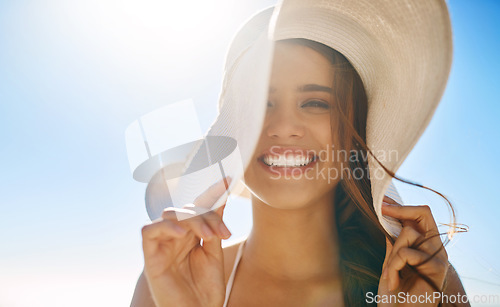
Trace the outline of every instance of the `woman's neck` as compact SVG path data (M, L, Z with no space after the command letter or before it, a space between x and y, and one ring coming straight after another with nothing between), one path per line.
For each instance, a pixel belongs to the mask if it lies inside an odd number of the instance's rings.
M245 257L247 264L258 272L266 275L270 278L279 281L299 282L304 281L327 281L338 276L338 245L333 202L333 192L300 209L277 209L263 203L258 198L252 197L253 217L253 227L245 245Z

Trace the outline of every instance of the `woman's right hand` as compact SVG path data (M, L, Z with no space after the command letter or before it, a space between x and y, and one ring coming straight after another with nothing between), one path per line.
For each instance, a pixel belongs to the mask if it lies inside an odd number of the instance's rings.
M223 179L206 191L196 199L195 203L181 208L172 207L165 209L161 218L143 227L142 231L145 266L144 272L154 301L157 306L208 306L219 307L223 305L225 294L225 287L221 238L228 239L231 234L222 220L223 211L225 204L215 211L207 210L227 191ZM206 212L199 215L200 209ZM203 238L203 246L199 243ZM229 185L230 178L226 178ZM180 221L177 215L182 216Z

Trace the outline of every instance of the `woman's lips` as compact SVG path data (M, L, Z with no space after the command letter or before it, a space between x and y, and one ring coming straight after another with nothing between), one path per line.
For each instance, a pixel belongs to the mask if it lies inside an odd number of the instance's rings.
M277 146L277 145L269 148L265 150L261 153L260 157L262 157L266 155L270 155L274 156L279 155L292 155L311 156L315 156L315 151L298 147L282 146Z
M318 161L318 157L314 156L312 161L306 165L302 166L280 166L272 165L270 166L265 163L262 156L258 159L258 163L264 168L264 170L272 174L277 177L274 179L279 179L283 176L290 178L298 179L308 170L314 168L314 167Z
M311 169L315 166L319 159L316 155L314 150L296 146L286 146L274 145L263 151L257 160L258 162L264 170L274 175L274 179L279 179L283 176L290 178L299 179L307 170ZM305 165L299 166L304 160L306 161L313 160Z

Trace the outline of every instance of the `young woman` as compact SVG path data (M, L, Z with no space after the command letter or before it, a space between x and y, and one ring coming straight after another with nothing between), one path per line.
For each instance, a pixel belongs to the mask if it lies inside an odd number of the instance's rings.
M138 282L131 306L363 306L367 305L396 306L395 295L399 300L399 306L437 306L441 303L434 293L442 292L448 295L465 295L464 290L456 273L450 265L431 211L428 206L401 206L389 197L383 199L382 214L399 220L403 228L395 239L381 225L374 208L368 173L366 135L369 100L362 79L346 57L332 48L309 38L277 39L274 50L267 107L261 134L245 173L245 183L251 193L253 216L253 228L246 241L221 249L221 240L231 236L222 219L224 207L201 215L196 214L195 208L167 208L160 219L144 227L142 232L145 261L145 269ZM195 202L196 206L209 207L224 193L232 178L226 178L226 182L220 182L210 188ZM178 221L177 214L192 217ZM355 169L365 173L354 176Z

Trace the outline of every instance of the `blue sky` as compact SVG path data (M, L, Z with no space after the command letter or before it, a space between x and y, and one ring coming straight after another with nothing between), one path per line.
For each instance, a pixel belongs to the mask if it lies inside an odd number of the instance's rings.
M206 129L215 117L225 52L232 36L242 21L259 9L272 5L275 1L215 1L212 5L197 0L174 8L158 0L136 1L55 1L0 1L0 158L2 162L0 187L0 306L68 306L68 300L72 300L71 306L122 306L128 304L143 263L141 247L140 228L149 221L144 205L144 185L133 180L129 169L125 145L124 132L128 124L144 114L170 103L188 98L194 98L202 128ZM467 224L471 231L459 235L448 247L451 262L455 265L469 294L500 294L500 266L496 261L500 253L496 230L500 209L496 193L499 167L495 160L500 154L500 98L500 61L496 58L500 46L499 1L450 0L449 4L454 36L454 61L447 90L427 130L399 171L399 175L436 189L449 197L457 211L459 222ZM251 224L248 203L236 201L228 208L225 216L235 240L247 232ZM438 220L447 222L447 212L442 202L433 195L397 184L404 200L409 203L431 203Z

